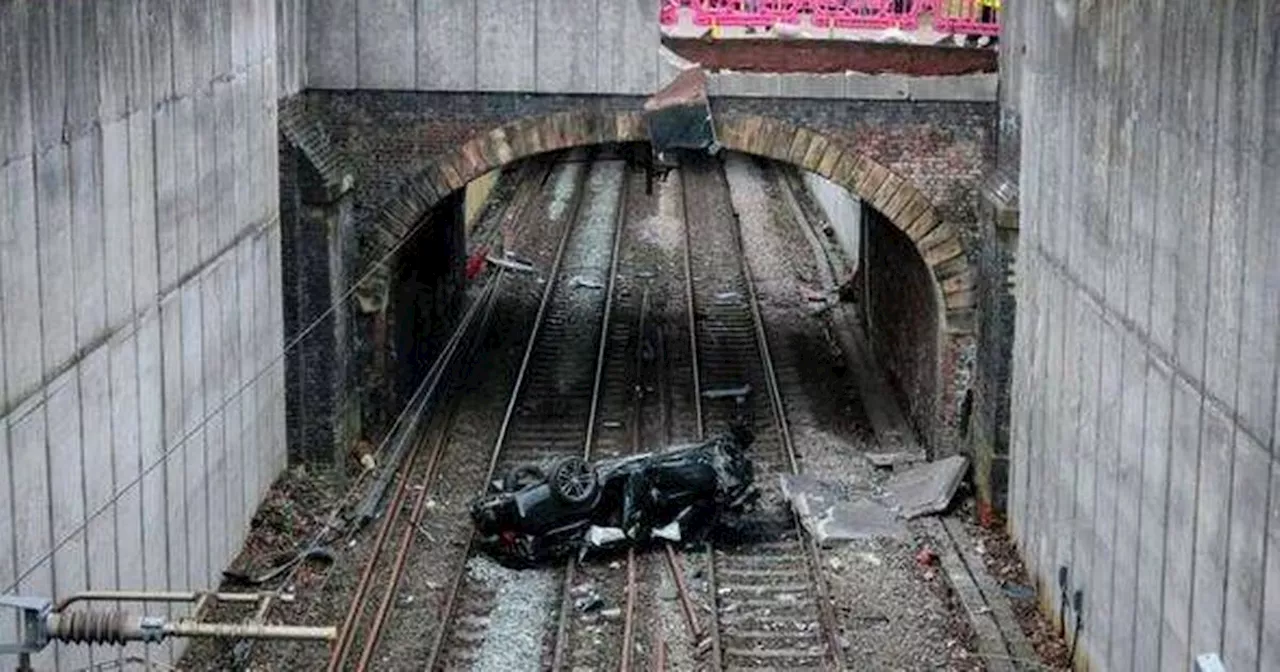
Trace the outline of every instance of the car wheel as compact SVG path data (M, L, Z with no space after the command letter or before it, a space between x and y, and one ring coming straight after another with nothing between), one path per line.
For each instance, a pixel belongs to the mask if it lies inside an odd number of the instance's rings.
M503 481L503 487L506 492L517 492L528 486L538 484L547 480L545 472L536 465L527 464L512 468L506 475Z
M550 480L553 490L559 498L568 503L579 504L589 501L595 494L596 488L595 473L583 459L575 457L569 457L557 461L553 466Z

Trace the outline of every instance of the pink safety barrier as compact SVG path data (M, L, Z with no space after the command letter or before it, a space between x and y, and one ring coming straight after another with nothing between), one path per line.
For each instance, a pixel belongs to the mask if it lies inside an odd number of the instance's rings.
M893 28L914 29L918 21L919 2L915 0L814 0L811 4L812 23L818 27L829 27L865 29L869 28L888 29Z
M663 0L659 16L662 26L678 24L680 10L687 7L691 10L695 25L710 26L765 27L776 24L797 24L806 16L815 27L829 27L863 29L891 29L916 30L926 14L933 18L933 28L939 32L976 35L1000 35L1000 0Z

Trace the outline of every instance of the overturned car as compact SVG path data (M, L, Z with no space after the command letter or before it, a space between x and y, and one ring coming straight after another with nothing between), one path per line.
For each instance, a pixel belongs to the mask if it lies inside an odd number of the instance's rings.
M578 457L559 457L542 464L523 464L513 467L486 493L472 502L470 511L481 548L507 566L528 566L592 549L603 550L647 542L655 537L679 542L703 537L724 514L739 512L756 497L753 466L745 452L755 438L747 427L737 425L699 444L602 461L593 465Z

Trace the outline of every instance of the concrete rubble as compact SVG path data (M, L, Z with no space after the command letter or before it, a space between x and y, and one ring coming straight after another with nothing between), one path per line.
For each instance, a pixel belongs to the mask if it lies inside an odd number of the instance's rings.
M915 466L892 476L883 485L884 497L850 494L839 485L807 474L788 474L778 477L782 494L807 530L821 546L835 542L879 538L905 539L909 536L903 520L941 512L948 507L968 466L968 460L962 456L953 456L939 461Z
M798 516L802 524L819 545L858 539L887 538L903 539L909 535L906 527L888 508L866 497L848 497L835 485L806 474L788 475L779 476L782 493Z
M894 507L903 518L909 519L940 512L947 508L968 468L968 460L965 456L956 455L933 462L921 464L894 475L885 482L884 488Z

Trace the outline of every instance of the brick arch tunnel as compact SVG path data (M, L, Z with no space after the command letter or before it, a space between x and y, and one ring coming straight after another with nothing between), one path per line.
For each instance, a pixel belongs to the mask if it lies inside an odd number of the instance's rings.
M815 173L844 188L864 205L865 248L877 261L869 266L878 270L860 283L864 290L864 322L875 355L891 379L919 440L937 452L955 451L964 388L974 336L973 274L957 229L940 218L933 204L917 187L866 155L821 132L762 116L734 115L716 117L717 138L725 149L788 164ZM583 110L524 119L476 135L459 147L431 158L423 168L402 182L374 215L368 241L362 246L361 267L380 263L408 237L423 227L424 218L456 220L461 207L458 195L470 181L520 160L555 151L600 145L648 142L640 113ZM414 244L418 250L432 249L433 245Z

